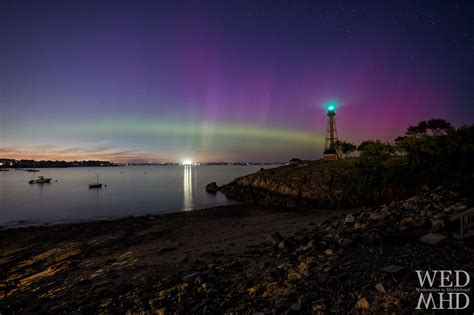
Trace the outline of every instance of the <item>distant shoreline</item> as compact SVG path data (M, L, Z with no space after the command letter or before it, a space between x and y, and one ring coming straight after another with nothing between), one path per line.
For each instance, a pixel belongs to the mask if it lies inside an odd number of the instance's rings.
M106 161L75 161L71 162L65 161L50 161L18 160L4 159L0 158L0 170L16 169L21 170L30 169L53 168L62 168L85 167L109 167L132 166L183 166L183 164L170 162L162 163L118 163ZM205 163L207 162L193 163L191 166L276 166L285 165L287 162L213 162Z

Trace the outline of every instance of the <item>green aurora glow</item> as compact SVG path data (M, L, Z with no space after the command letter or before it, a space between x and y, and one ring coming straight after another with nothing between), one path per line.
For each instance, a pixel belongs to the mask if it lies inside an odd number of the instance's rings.
M163 151L169 152L173 156L190 156L201 161L213 161L221 159L234 160L233 156L236 151L249 153L249 160L254 160L252 152L266 152L270 158L272 152L281 152L298 150L316 155L324 143L323 135L300 130L265 127L247 124L203 122L193 122L173 120L159 120L141 119L119 120L113 119L103 121L87 122L81 121L65 123L38 124L21 127L17 126L9 134L14 138L33 139L32 143L21 143L22 151L34 153L34 142L45 143L37 140L42 138L47 139L60 150L68 150L68 142L74 143L84 148L92 155L90 147L91 140L95 139L102 144L106 144L111 147L125 148L124 143L136 143L131 149L137 151L137 156L127 154L126 160L138 160L145 155L147 160L153 159L155 153ZM117 153L117 157L111 156L113 160L122 161L126 158ZM164 160L158 154L155 161ZM102 153L98 149L97 154Z

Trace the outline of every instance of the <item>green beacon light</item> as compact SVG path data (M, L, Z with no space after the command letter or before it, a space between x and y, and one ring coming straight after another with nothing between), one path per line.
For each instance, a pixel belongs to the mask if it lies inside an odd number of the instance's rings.
M328 104L327 108L328 112L334 112L336 107L334 103L329 103L331 104Z

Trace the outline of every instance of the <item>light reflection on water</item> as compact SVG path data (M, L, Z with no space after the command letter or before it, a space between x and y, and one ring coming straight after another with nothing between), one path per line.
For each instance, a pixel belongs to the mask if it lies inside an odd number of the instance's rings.
M183 191L184 192L183 197L183 209L185 210L189 210L192 208L193 204L193 189L192 176L193 166L191 165L184 165L183 168L184 168Z
M215 195L206 193L205 187L208 182L216 181L219 186L230 181L234 178L256 172L262 166L130 166L120 167L43 169L38 173L30 173L13 170L0 174L0 226L9 222L13 225L24 219L23 224L30 224L133 215L152 213L161 213L235 203L219 193ZM53 178L52 184L28 184L29 180L40 175ZM101 182L108 186L101 189L89 189L88 184L96 182L96 173L99 173Z

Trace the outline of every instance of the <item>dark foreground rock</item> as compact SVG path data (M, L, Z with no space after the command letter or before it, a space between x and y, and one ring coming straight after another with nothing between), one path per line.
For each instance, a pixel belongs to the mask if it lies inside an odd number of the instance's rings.
M218 193L219 187L216 182L212 182L208 184L207 184L205 188L207 192L214 194Z
M261 243L250 246L245 250L234 254L216 253L209 261L195 260L170 272L158 275L152 272L144 273L137 270L135 276L131 273L128 279L117 277L113 267L130 263L131 255L126 253L119 259L112 262L104 261L100 273L107 273L107 277L87 278L67 290L74 290L76 299L63 300L56 298L63 288L51 287L51 297L57 296L53 303L47 304L48 296L42 297L43 303L34 304L25 302L35 294L15 295L15 285L25 285L33 279L23 279L19 282L13 277L6 282L9 292L0 303L2 313L11 311L85 313L115 312L133 314L315 314L335 313L398 314L413 313L419 294L416 290L419 286L414 270L461 269L474 274L474 253L472 240L457 240L454 235L458 228L457 222L451 222L450 218L467 210L469 201L448 190L426 191L409 199L338 216L316 225L308 225L290 234L281 234L276 231L260 235ZM55 252L57 256L72 255L76 249L70 244L67 251ZM36 263L34 259L22 263L21 267L25 268ZM47 272L59 272L63 266L59 264ZM76 260L75 264L88 263ZM31 305L26 310L22 305ZM123 235L123 241L129 239Z

